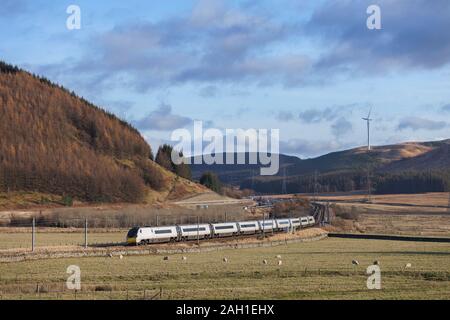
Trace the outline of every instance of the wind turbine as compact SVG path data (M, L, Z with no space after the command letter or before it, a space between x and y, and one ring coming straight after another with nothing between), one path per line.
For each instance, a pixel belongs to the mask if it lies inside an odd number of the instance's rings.
M371 107L368 114L367 118L361 118L367 122L367 131L368 151L372 150L371 149L370 140L370 123L373 119L370 118L372 110L372 107Z
M367 198L368 196L367 200L370 204L371 200L372 187L371 182L371 168L370 161L368 162L367 175L367 193L368 191ZM367 137L368 151L369 153L371 149L370 140L370 123L373 119L370 118L372 110L372 108L371 106L367 117L362 119L367 122ZM370 152L369 155L370 157Z

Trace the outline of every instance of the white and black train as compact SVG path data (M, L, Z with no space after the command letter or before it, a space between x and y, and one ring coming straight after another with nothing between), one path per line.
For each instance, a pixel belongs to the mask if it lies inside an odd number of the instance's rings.
M128 232L126 240L128 245L141 245L155 243L177 242L200 239L201 240L215 238L220 238L247 235L252 235L270 232L287 232L315 225L315 219L311 216L296 218L274 219L252 221L234 222L192 225L179 225L160 227L137 227L133 228Z

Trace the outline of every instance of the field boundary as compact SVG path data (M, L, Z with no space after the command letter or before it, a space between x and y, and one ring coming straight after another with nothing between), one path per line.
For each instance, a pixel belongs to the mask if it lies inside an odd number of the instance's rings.
M293 244L296 243L319 241L328 237L328 233L324 231L322 234L306 237L293 238L281 240L260 241L250 242L235 242L215 244L205 244L199 247L195 245L188 247L164 247L158 246L136 247L100 248L91 248L87 250L74 250L51 252L53 251L32 252L20 253L0 256L0 263L6 263L19 262L33 260L68 258L100 257L138 256L149 255L195 253L206 252L235 249L261 248Z
M339 233L329 233L327 237L334 238L340 238L357 239L380 240L400 241L421 242L433 242L450 243L450 238L436 237L428 237L412 236L390 235L366 234Z

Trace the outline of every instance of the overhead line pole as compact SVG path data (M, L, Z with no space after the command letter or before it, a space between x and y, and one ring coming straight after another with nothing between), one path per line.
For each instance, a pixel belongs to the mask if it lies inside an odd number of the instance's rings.
M199 223L200 225L199 220L200 222L199 216L197 216L197 243L198 247L200 245L200 241L199 228Z
M88 222L87 218L85 218L84 235L84 246L86 250L88 247Z
M35 235L36 221L35 217L33 217L32 222L32 252L36 251L35 250Z

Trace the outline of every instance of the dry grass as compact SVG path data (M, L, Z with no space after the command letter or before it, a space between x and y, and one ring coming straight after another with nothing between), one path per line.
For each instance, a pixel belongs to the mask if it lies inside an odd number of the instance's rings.
M396 204L400 206L404 205L427 206L449 206L449 192L446 193L436 193L414 194L406 194L384 195L373 195L371 199L373 204ZM319 196L317 200L341 201L354 202L363 201L367 198L365 195L344 195L340 196Z
M163 299L373 299L450 299L450 245L444 244L364 240L328 239L322 241L287 245L279 247L235 250L174 255L166 262L161 255L147 256L131 256L123 258L78 258L32 261L4 264L0 264L0 295L4 299L75 299L74 292L62 291L68 276L65 271L69 265L79 265L82 272L82 291L77 294L77 299L139 299L156 295L162 287ZM382 290L367 290L366 285L366 268L376 260L380 261L382 276ZM277 254L282 256L283 266L278 266ZM351 261L357 259L361 266L353 266ZM405 270L404 266L411 262L412 268ZM268 265L263 264L262 260L268 260ZM223 262L224 257L228 258L228 263ZM181 256L186 256L187 260L183 261ZM38 284L41 289L37 292Z
M55 231L51 232L46 231L46 232L39 231L36 235L36 247L44 247L42 248L61 246L59 247L76 246L80 246L84 244L84 234L82 230L78 229L71 232L59 232ZM10 249L31 248L31 232L26 233L22 232L12 233L8 233L0 232L0 251L6 249ZM115 243L124 242L128 230L121 230L123 231L107 232L97 232L88 234L88 240L90 244L94 244Z

